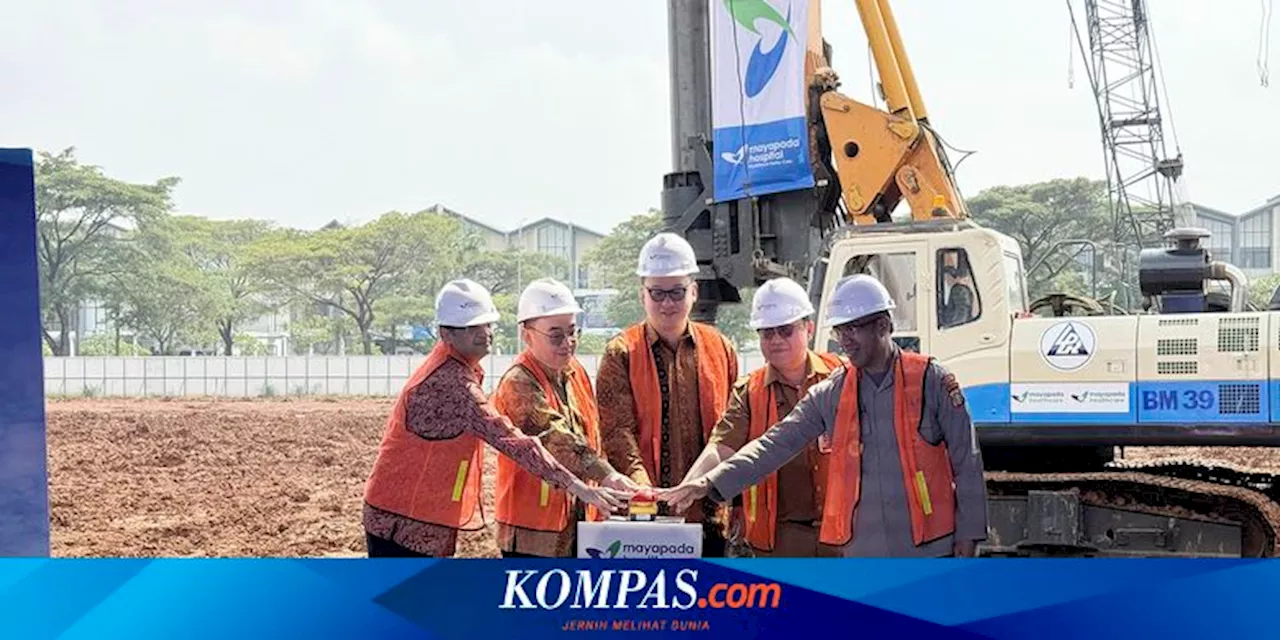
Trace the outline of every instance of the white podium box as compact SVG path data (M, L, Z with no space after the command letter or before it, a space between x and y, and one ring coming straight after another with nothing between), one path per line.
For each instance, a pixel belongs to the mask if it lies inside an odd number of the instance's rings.
M615 515L608 520L600 522L577 522L578 558L701 558L703 526L697 523L686 523L682 517L659 517L653 521L634 521Z

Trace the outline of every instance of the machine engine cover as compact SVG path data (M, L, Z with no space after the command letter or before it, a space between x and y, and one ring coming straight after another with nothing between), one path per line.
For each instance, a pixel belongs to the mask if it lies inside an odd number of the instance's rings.
M1205 281L1208 277L1209 254L1203 249L1148 248L1141 251L1139 261L1139 283L1143 295L1156 296L1171 292L1203 292Z

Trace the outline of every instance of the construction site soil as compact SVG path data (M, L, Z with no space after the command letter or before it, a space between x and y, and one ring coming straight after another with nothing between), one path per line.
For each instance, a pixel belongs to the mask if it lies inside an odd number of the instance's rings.
M49 477L53 555L66 557L281 556L359 556L365 554L361 521L362 491L393 400L388 398L160 399L51 399L47 405ZM1280 451L1262 448L1196 448L1192 449L1128 448L1124 458L1133 461L1195 456L1209 463L1266 472L1280 472ZM494 451L486 446L484 508L489 529L461 536L458 556L497 557L492 522Z

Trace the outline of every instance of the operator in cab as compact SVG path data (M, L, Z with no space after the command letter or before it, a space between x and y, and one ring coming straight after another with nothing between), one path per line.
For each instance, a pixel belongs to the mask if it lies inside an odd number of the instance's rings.
M575 356L578 340L577 315L582 312L568 286L549 277L530 282L518 299L517 320L525 347L499 381L493 399L495 408L524 433L537 439L567 469L587 482L630 492L641 488L629 478L616 472L604 457L600 442L599 416L590 376ZM511 456L498 456L495 496L498 546L504 557L572 557L576 555L576 527L579 520L603 521L608 516L592 505L586 505L522 467Z
M436 317L441 339L404 386L387 421L383 438L365 489L363 522L369 557L449 557L455 553L458 530L480 530L485 524L477 512L480 505L483 443L487 443L547 484L609 513L623 507L628 496L615 490L588 486L553 458L536 438L522 433L494 409L482 389L484 373L478 362L491 351L494 324L500 317L487 290L473 280L461 279L447 283L436 296Z
M734 386L727 410L711 434L709 443L683 482L694 481L762 434L782 417L788 415L807 391L845 364L838 355L816 352L808 346L815 333L814 309L804 288L789 278L773 278L759 287L753 297L749 326L756 330L766 364L738 380ZM741 496L741 506L732 510L730 542L731 555L753 555L759 557L813 557L819 555L818 528L824 491L827 454L820 452L815 439L805 444L803 451L747 488Z
M660 491L659 499L677 508L708 497L720 503L733 498L781 467L816 440L824 451L830 451L818 535L823 554L850 557L921 557L974 556L977 543L986 538L987 514L981 455L965 400L953 374L927 356L902 350L891 339L893 302L884 286L872 276L857 274L842 279L835 288L827 321L851 363L834 371L826 380L814 386L789 414L705 475L674 488Z
M659 233L644 244L638 259L639 292L645 311L645 320L627 328L608 343L600 362L596 383L600 410L602 442L610 464L637 483L649 487L668 487L678 484L695 462L728 403L731 388L738 376L738 353L726 337L710 325L690 321L690 313L699 293L693 275L699 272L693 249L685 239L673 233ZM709 499L685 511L685 521L704 524L703 556L723 557L728 514ZM669 515L664 504L659 515Z

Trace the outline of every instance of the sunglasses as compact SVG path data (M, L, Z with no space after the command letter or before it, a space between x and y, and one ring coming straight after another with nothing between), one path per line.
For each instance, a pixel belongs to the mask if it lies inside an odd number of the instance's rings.
M465 327L446 327L446 329L456 334L471 335L482 334L494 328L492 323L476 325Z
M687 292L687 287L682 287L670 289L646 288L647 293L652 300L656 302L662 302L668 299L675 302L683 301Z
M572 327L568 333L557 330L550 332L544 332L532 327L526 327L531 331L540 335L547 337L552 346L560 347L565 341L571 339L575 341L579 340L581 335L581 329L577 327Z
M798 327L795 323L787 325L756 330L760 340L769 340L776 336L784 339L790 339L794 334Z

